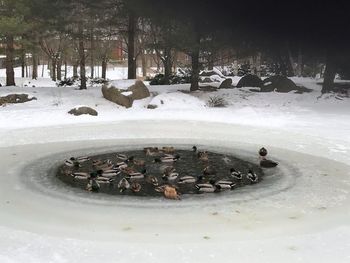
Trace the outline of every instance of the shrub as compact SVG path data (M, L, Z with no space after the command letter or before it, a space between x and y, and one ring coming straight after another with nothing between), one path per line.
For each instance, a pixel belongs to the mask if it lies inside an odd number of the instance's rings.
M179 69L177 73L178 74L173 74L169 76L169 84L172 85L177 84L181 84L190 83L191 81L191 71L186 69ZM150 85L166 85L165 80L164 74L158 74L153 78L147 79L150 81Z
M109 80L101 78L92 78L94 79L90 79L90 84L93 85L106 84L110 81Z
M57 86L61 86L60 87L64 86L68 86L79 85L80 78L70 77L71 78L67 78L63 80L57 82Z
M209 97L208 101L207 102L207 106L210 107L226 107L227 105L227 103L225 99L221 97L217 96L212 96L214 97Z

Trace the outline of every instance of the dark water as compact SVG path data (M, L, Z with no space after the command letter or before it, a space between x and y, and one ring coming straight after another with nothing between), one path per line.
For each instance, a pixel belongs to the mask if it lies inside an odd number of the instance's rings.
M97 170L93 166L93 160L100 160L104 161L109 160L115 164L122 161L117 158L117 154L124 154L129 157L134 156L136 160L143 160L146 162L145 167L130 164L128 165L140 173L144 167L147 171L144 179L129 180L130 183L135 182L141 184L141 191L136 193L129 189L123 192L118 188L118 184L127 174L122 173L114 178L111 183L101 184L98 192L114 195L154 196L160 196L164 195L154 190L156 187L147 180L152 176L158 178L159 186L166 185L175 186L178 190L179 194L200 194L195 186L198 183L207 183L211 180L217 181L222 180L229 180L236 184L233 190L236 188L251 184L251 181L246 176L249 169L255 172L259 177L258 183L263 179L263 170L257 165L240 159L233 156L212 152L208 152L209 162L201 161L196 154L191 151L181 150L177 150L176 154L180 154L180 158L177 162L169 164L161 163L155 163L154 160L157 156L147 156L143 150L136 151L117 152L93 156L89 156L90 160L85 162L78 168L61 165L57 172L57 177L62 181L70 186L79 188L86 189L89 180L83 179L76 179L68 174L76 172L83 172L90 173ZM184 176L192 176L197 178L203 174L203 169L209 166L215 171L215 174L207 175L199 182L187 184L178 184L179 179ZM164 169L166 166L173 166L179 175L177 179L171 181L167 181L162 178ZM233 178L230 171L231 167L244 174L241 180ZM163 157L162 153L159 157Z

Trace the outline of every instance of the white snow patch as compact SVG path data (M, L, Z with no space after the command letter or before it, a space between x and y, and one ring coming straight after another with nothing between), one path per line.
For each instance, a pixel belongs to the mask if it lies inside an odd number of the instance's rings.
M150 104L159 106L157 107L159 108L168 110L170 109L185 110L189 109L196 110L206 107L205 102L204 102L197 98L191 95L185 94L181 92L174 92L172 93L167 93L159 95L155 97L151 100Z

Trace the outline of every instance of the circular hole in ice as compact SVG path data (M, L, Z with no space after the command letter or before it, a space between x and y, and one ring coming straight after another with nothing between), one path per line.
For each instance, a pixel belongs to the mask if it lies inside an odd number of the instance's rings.
M65 199L66 201L115 206L114 205L133 207L172 206L182 206L205 205L229 202L239 202L253 200L261 198L285 191L292 187L295 183L296 178L299 173L297 168L282 161L280 165L276 168L269 170L260 171L257 165L257 153L248 151L241 148L230 148L199 145L198 148L206 150L221 157L235 158L242 161L241 165L246 169L251 168L255 169L259 174L263 175L263 179L259 183L236 188L232 191L224 191L217 194L209 194L191 195L185 194L185 197L180 202L160 198L158 195L145 197L136 195L131 196L127 195L112 196L112 195L91 193L79 188L71 187L56 177L57 170L62 164L62 160L68 157L86 155L90 156L105 155L116 152L131 152L149 145L145 145L137 147L133 146L118 146L114 146L60 153L44 157L30 164L23 169L21 180L26 187L37 193L50 197ZM192 147L188 145L174 145L178 150L183 151Z

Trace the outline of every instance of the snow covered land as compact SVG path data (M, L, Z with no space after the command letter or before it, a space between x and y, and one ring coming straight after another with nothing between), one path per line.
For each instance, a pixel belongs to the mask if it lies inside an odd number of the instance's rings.
M313 90L309 93L256 93L247 88L224 89L212 92L201 91L189 93L189 85L149 86L152 97L135 102L132 108L126 109L104 99L99 85L81 91L74 87L58 87L46 77L35 81L17 79L17 87L0 87L0 96L16 93L25 93L38 99L22 104L10 104L0 107L0 263L129 262L313 262L350 262L350 98L336 95L321 95L321 87L315 79L293 78L293 82ZM45 185L44 175L51 166L73 154L85 154L152 144L183 147L194 145L209 149L218 149L223 152L234 152L251 161L257 161L257 151L262 145L269 149L271 157L279 161L278 173L259 184L247 187L234 193L175 201L163 200L148 200L102 196L96 197L59 186ZM98 116L74 116L67 113L70 109L82 105L91 107L98 111ZM226 107L208 107L208 100L214 97L224 98ZM120 71L108 73L117 79ZM147 109L148 104L157 105L157 109ZM0 70L0 82L3 82L4 72ZM115 80L115 85L122 85L123 81ZM237 83L240 78L234 77L232 82Z

